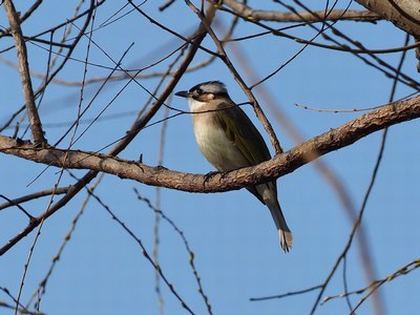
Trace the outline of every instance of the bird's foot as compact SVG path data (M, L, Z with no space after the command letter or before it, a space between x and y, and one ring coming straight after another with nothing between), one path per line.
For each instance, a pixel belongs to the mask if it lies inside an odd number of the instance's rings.
M204 183L205 183L212 177L216 174L220 172L216 171L211 171L204 175Z

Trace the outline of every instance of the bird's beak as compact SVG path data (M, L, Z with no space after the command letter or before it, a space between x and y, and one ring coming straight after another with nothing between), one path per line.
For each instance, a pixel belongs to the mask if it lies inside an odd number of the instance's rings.
M189 96L189 92L187 91L179 91L174 94L177 96L179 96L184 98L188 98Z

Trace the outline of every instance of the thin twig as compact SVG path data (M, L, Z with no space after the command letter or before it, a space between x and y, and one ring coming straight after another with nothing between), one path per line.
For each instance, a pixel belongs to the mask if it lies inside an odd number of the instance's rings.
M317 285L315 286L300 290L288 292L283 294L267 296L254 298L251 298L248 300L253 301L262 301L276 299L280 299L285 298L291 296L300 295L314 291L315 291L321 288L323 286L319 285Z
M420 91L420 83L416 80L407 75L396 68L390 64L386 62L374 54L369 52L363 44L358 41L353 39L337 29L336 27L332 25L327 22L324 22L329 26L333 32L333 34L347 41L360 49L364 49L370 57L374 60L380 65L389 70L385 70L375 65L359 54L353 54L357 57L362 60L367 64L387 74L393 79L397 80L419 91ZM315 17L317 15L312 11L304 4L298 0L293 0L295 3L305 10L312 13ZM325 34L324 33L324 38L337 44L339 44L336 40ZM284 2L280 0L274 0L275 2L294 10L291 6L284 4ZM315 30L319 29L313 25L308 25ZM391 74L387 71L391 71Z
M153 249L152 253L154 261L159 265L159 257L160 235L160 216L155 210L155 217L153 231ZM164 160L164 154L166 135L167 128L168 124L168 120L164 120L161 126L160 135L160 141L159 148L157 165L162 167ZM157 296L158 302L159 314L162 315L164 314L164 299L161 290L160 280L160 276L158 272L155 272L155 291ZM155 191L155 203L157 209L161 209L161 188L156 186ZM168 117L170 110L169 108L165 107L163 118L164 119ZM137 193L137 194L139 198L139 194Z
M101 200L97 195L92 192L89 192L91 195L102 207L121 228L137 243L140 248L143 255L146 259L153 267L159 274L161 278L175 297L180 302L182 307L191 314L193 315L195 314L187 304L184 299L180 296L175 287L172 283L170 283L168 279L164 273L160 265L156 263L148 252L141 239L135 235L135 233L122 221L116 216L115 212L111 210L112 209Z
M170 7L176 0L166 0L164 4L163 2L162 6L161 4L158 9L162 12L163 11Z
M63 194L67 192L69 188L69 186L65 186L67 187L60 187L56 189L55 188L51 189L48 189L29 194L24 196L13 199L11 199L7 202L2 204L0 204L0 210L1 210L26 202L36 199L54 194L56 195Z
M37 299L35 306L36 309L39 309L41 300L43 295L45 295L47 285L50 278L57 264L60 259L74 232L80 219L84 212L87 206L91 196L90 194L87 194L79 210L76 215L72 220L71 225L62 242L57 252L52 259L51 264L48 270L45 275L39 283L38 287L33 293L31 297L26 306L27 309L32 302L36 297ZM101 182L104 176L103 172L98 178L94 184L88 189L93 192L98 186Z
M17 300L10 292L8 288L0 286L0 291L4 292L13 302L15 305L13 306L9 307L14 310L16 306L15 306L17 303L19 306L19 311L27 311L29 312L26 307Z
M405 265L387 276L386 276L381 279L375 280L371 282L368 286L355 290L344 292L340 294L325 297L322 302L322 305L332 300L340 298L346 298L350 296L363 294L367 291L369 292L363 297L361 299L358 303L355 308L350 311L354 313L367 298L375 291L381 286L386 283L394 280L401 276L406 275L410 273L420 267L420 258L418 258Z
M200 276L195 265L195 258L196 256L189 243L183 231L176 225L174 221L167 216L161 209L157 207L152 205L151 201L149 199L142 196L140 194L136 188L133 188L134 191L138 200L145 202L149 208L153 210L155 213L157 215L167 222L175 231L181 238L185 248L189 255L189 263L193 273L195 279L198 286L198 291L204 302L206 306L209 315L213 314L211 305L207 295L204 290Z
M36 315L46 315L46 314L41 312L35 311L33 311L19 307L18 310L19 314ZM7 308L5 309L15 310L15 306L6 302L2 301L0 301L0 307Z
M348 292L348 288L347 269L347 257L346 255L343 259L342 271L343 285L345 294L346 293ZM347 295L345 298L346 303L350 311L354 308L353 307L349 296Z
M23 289L25 282L26 276L29 269L29 266L34 252L35 246L38 240L43 224L44 220L41 220L41 223L39 224L37 232L29 251L24 267L24 270L21 279L19 287L18 295L16 301L14 312L15 315L17 315L20 308L20 300Z
M0 198L4 199L8 202L5 204L7 204L11 206L15 206L24 214L28 217L29 221L33 220L34 218L31 214L18 203L14 203L13 200L10 199L2 194L0 194Z

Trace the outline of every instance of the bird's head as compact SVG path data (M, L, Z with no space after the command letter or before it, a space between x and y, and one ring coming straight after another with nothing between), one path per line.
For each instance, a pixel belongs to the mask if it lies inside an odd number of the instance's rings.
M178 91L175 95L186 98L194 100L200 102L209 102L213 100L224 98L228 98L228 93L226 87L222 82L218 81L210 81L202 83L196 85L187 91Z

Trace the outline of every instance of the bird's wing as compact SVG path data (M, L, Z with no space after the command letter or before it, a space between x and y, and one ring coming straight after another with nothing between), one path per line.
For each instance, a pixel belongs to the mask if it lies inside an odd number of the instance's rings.
M244 112L238 107L229 107L221 111L215 111L215 118L218 124L224 131L228 139L236 146L243 156L248 162L250 166L258 164L271 158L269 151L260 133Z
M246 161L248 161L249 166L258 164L271 158L269 151L261 135L254 125L244 112L238 107L231 107L219 112L219 111L214 112L217 123L224 131L227 137L232 143L232 145L236 146ZM263 203L265 203L261 196L256 189L254 185L246 188Z

